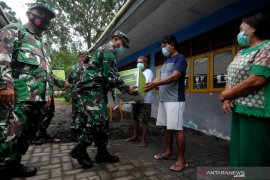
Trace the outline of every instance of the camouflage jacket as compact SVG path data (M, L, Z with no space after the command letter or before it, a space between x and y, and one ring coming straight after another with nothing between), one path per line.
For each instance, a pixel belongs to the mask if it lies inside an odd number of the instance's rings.
M11 89L15 89L15 101L47 101L49 97L53 92L53 87L54 83L58 84L58 85L63 88L64 82L57 79L52 75L51 64L51 58L50 60L51 51L47 43L40 37L28 29L22 24L18 23L19 24L10 24L3 28L0 33L0 90Z
M127 92L129 88L120 77L117 70L116 63L116 54L111 42L100 47L92 56L89 62L89 63L83 65L81 70L82 75L77 84L77 88L81 91L90 91L95 90L99 91L99 90L103 91L103 92L106 96L109 89L118 88L122 93L126 93Z
M72 92L76 92L78 91L76 87L77 87L77 83L78 83L82 75L82 69L84 64L80 62L76 63L76 64L72 66L70 73L68 77L68 81L72 86Z

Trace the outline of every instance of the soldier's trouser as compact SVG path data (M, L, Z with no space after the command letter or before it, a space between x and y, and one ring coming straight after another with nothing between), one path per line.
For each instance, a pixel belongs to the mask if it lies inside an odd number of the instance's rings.
M104 100L104 94L103 94L99 92L93 92L93 91L90 93L81 93L83 105L84 105L82 110L83 111L79 113L84 117L86 121L83 129L81 134L80 135L79 140L79 144L86 144L91 145L94 141L97 147L102 146L106 146L108 142L108 125L109 127L108 114L106 100L105 98Z
M0 165L4 166L7 164L11 163L17 159L17 158L26 153L27 150L33 137L35 137L37 131L39 127L40 123L44 118L45 112L44 114L45 102L16 102L13 109L2 104L0 107L1 119L0 117L1 123L0 131L1 136L0 143ZM2 117L2 112L6 115L6 119Z
M42 132L46 132L46 131L50 124L54 116L55 108L54 99L53 97L50 105L50 106L45 108L45 114L46 112L45 119L43 120L42 121L40 125L39 131Z
M80 114L79 111L82 112L83 105L79 103L83 103L81 102L80 101L80 95L78 94L73 94L72 97L72 114L71 129L76 131L79 132L77 131L82 131L82 130L84 127L84 122L85 124L84 117L81 112Z

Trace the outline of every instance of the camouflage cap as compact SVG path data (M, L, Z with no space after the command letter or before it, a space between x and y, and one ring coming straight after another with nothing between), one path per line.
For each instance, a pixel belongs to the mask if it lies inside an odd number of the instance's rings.
M40 9L45 10L49 15L51 20L52 19L55 17L55 14L52 9L48 4L40 2L36 2L36 3L31 4L28 10L36 9Z
M125 34L122 32L118 30L117 30L112 37L116 37L120 38L123 43L125 48L129 48L129 44L128 46L129 42L129 39L126 34Z
M80 51L79 53L79 57L81 55L88 56L90 54L86 51Z

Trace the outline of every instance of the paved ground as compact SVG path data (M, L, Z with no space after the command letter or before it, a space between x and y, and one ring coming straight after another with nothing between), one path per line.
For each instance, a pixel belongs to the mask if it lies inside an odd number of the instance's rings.
M162 130L154 126L154 119L150 124L150 133L147 146L143 148L138 147L139 142L126 143L123 139L131 133L131 121L127 119L122 122L117 121L117 114L114 115L114 120L111 124L111 132L109 144L109 151L114 153L120 157L120 162L112 164L95 164L93 168L89 169L82 169L76 160L72 159L68 154L75 144L69 141L70 136L69 125L71 114L71 107L66 104L56 102L56 112L55 117L49 129L49 133L55 134L63 139L60 143L48 143L38 146L31 146L25 156L23 156L23 163L36 166L38 168L38 172L36 176L29 178L25 180L49 180L71 180L76 179L87 180L111 180L148 179L152 180L163 179L169 179L173 180L178 179L184 180L189 179L196 179L196 167L200 167L207 166L211 167L220 166L227 166L229 158L229 147L228 142L217 138L208 136L188 129L186 131L186 158L190 166L181 173L170 172L169 168L176 160L154 160L153 154L162 152L163 148L163 143ZM92 146L87 149L91 158L95 158L96 148ZM23 179L21 178L14 178L17 180ZM130 118L130 115L125 116Z

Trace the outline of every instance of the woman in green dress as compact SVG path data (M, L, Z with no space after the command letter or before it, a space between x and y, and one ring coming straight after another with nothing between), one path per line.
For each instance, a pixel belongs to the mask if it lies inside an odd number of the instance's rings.
M230 165L233 167L255 167L270 166L270 77L270 21L268 15L261 13L257 13L255 14L244 17L240 26L240 32L237 37L238 43L246 48L239 51L230 65L227 70L227 82L225 90L220 95L220 99L223 103L222 110L226 113L232 112L230 152Z

